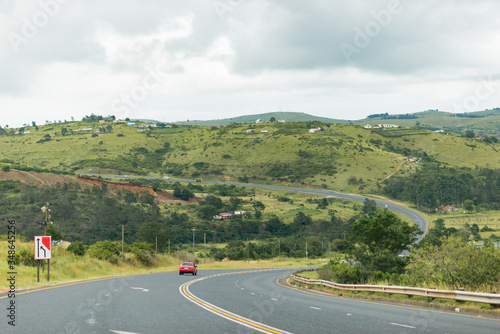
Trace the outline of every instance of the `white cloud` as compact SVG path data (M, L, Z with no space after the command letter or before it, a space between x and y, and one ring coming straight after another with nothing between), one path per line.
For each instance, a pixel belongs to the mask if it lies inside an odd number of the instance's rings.
M500 5L496 0L466 2L452 1L366 0L353 2L322 0L253 0L239 1L219 0L180 2L175 0L138 2L133 0L83 1L73 0L54 9L47 24L38 24L37 33L27 37L22 34L45 11L40 3L0 0L0 106L3 118L1 124L20 125L26 122L77 118L93 113L109 114L116 110L111 106L125 95L135 95L132 107L126 107L129 117L175 120L220 118L286 108L290 110L343 119L362 118L375 112L409 113L431 108L453 111L453 106L473 96L484 78L489 78L494 92L479 101L478 108L500 107L500 57L500 23L497 19ZM9 38L14 33L28 40L14 48ZM341 47L342 43L354 46L357 50L347 58ZM150 77L156 70L161 72L156 78ZM59 0L41 0L53 4Z

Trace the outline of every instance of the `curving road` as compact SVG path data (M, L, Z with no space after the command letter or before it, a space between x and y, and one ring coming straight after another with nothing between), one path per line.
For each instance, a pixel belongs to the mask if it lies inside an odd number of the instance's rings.
M500 333L500 318L479 317L455 312L448 312L374 302L339 298L286 286L283 278L291 273L292 269L230 270L204 270L200 264L199 276L180 275L176 272L172 272L81 282L16 293L16 327L9 326L5 315L0 325L0 333L116 333L120 334L177 333L414 333ZM10 299L0 294L0 303L5 314Z
M347 199L359 201L363 201L367 198L364 196L341 193L327 190L298 188L292 187L287 187L271 185L265 185L245 183L214 181L203 181L204 184L219 184L232 185L246 187L266 188L270 189L299 192ZM426 232L428 225L427 219L421 214L416 211L410 209L403 206L398 205L394 203L380 200L375 200L375 202L378 206L386 208L392 211L400 213L410 218L422 231ZM89 174L79 173L76 175L97 177L120 178L125 178L122 174L122 176L117 175ZM139 179L139 178L153 180L165 180L161 178L128 176L126 178L134 178ZM194 180L180 179L170 179L167 181L180 182L194 182ZM419 236L420 241L423 235Z

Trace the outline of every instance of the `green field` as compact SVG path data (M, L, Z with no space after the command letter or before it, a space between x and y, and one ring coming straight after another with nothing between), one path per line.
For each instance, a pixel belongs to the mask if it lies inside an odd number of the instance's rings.
M499 144L491 144L451 134L438 134L433 132L414 129L392 129L382 134L351 125L318 123L288 123L232 125L225 127L178 127L139 132L144 128L130 127L122 123L105 123L113 127L113 132L94 135L90 132L61 135L63 128L73 130L89 127L96 131L103 123L69 122L51 124L39 127L37 132L34 127L25 127L32 133L20 135L9 135L0 137L1 163L18 169L23 166L67 172L113 173L125 175L142 175L193 178L200 177L211 180L240 180L256 183L279 183L303 186L319 187L346 192L370 192L380 182L393 173L401 165L400 173L410 173L419 167L416 162L404 162L409 152L416 157L428 156L447 166L477 168L486 167L494 169L500 167ZM310 127L321 127L323 131L315 133L307 132ZM51 135L51 140L40 143L46 134ZM261 132L265 128L268 132Z
M447 228L453 227L460 230L468 223L471 227L473 224L477 224L480 230L486 226L494 231L478 232L482 239L487 239L493 234L499 237L500 235L500 213L496 211L473 213L463 213L463 210L459 210L458 212L448 213L445 214L441 213L434 216L432 218L433 221L438 218L442 218Z

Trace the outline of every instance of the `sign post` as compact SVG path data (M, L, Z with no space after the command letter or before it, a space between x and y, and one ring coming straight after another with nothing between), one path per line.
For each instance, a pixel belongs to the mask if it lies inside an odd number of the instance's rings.
M35 244L35 260L37 260L37 282L39 282L39 260L48 260L48 264L47 279L49 282L50 278L50 269L51 249L51 236L34 236Z

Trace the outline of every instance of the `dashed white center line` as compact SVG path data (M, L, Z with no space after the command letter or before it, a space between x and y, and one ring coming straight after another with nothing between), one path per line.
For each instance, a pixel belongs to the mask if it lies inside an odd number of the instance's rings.
M406 328L415 329L416 329L416 327L408 325L394 323L390 323L390 325L392 325Z
M321 308L316 307L312 306L308 307L315 310L321 310Z
M275 298L271 298L272 301L277 301L279 300Z

